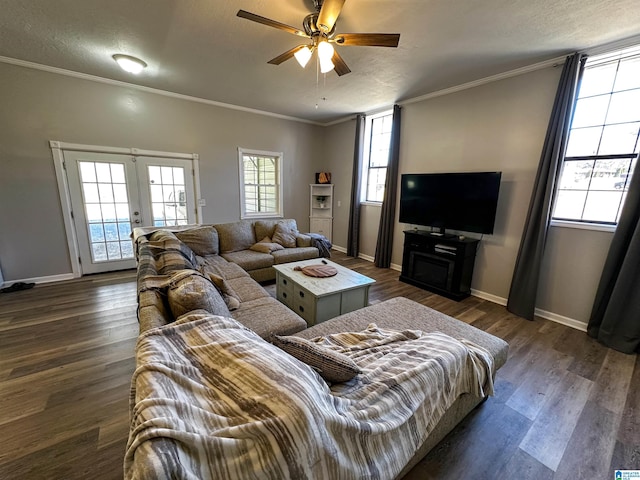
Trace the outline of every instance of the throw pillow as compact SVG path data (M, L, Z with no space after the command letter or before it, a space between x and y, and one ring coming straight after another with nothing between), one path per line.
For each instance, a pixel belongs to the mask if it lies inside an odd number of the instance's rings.
M237 295L233 290L228 284L223 277L209 271L208 276L223 297L225 303L230 311L236 310L240 305L240 301Z
M168 304L175 319L188 312L199 309L205 310L215 315L219 315L227 317L231 316L228 308L223 298L211 281L195 271L186 271L191 273L188 274L184 271L177 271L172 274L169 287L167 291Z
M180 240L191 248L195 254L201 256L212 255L216 255L219 253L218 244L219 240L217 231L211 226L204 226L181 231L176 231L175 236Z
M283 336L273 335L273 343L286 352L315 369L326 381L335 383L346 382L362 372L353 360L344 354L337 352L302 338L293 336Z
M277 243L287 248L292 248L296 247L297 230L294 230L290 225L283 223L279 222L276 226L273 237L273 242Z
M262 253L271 253L271 252L284 249L284 247L278 243L272 242L271 238L265 237L259 242L253 245L250 249L251 250Z

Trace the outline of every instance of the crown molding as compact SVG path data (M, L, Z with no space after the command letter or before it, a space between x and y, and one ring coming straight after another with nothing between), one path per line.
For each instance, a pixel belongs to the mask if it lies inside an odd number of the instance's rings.
M498 74L462 84L404 100L396 102L398 105L403 106L424 101L462 91L480 86L505 79L525 74L545 68L558 66L564 64L566 57L566 56L557 57L530 65ZM320 124L326 127L346 122L355 118L355 114L328 123ZM381 111L392 109L392 106L386 106L366 113L366 115L371 115Z
M288 116L271 112L234 105L168 91L139 85L127 82L102 77L36 63L4 56L0 56L0 62L66 76L120 87L131 88L140 91L188 101L223 108L292 121L319 126L325 126L321 123L296 117Z
M427 100L473 88L498 81L510 78L546 68L558 66L564 64L567 55L554 58L505 72L480 79L455 86L398 102L397 103L402 106Z

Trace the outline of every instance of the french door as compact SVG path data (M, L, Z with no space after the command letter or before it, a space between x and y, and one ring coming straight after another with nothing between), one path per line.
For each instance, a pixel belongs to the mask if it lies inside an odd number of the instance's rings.
M131 234L133 228L140 226L159 226L182 225L196 222L196 211L191 160L137 156L122 154L64 150L64 161L82 274L135 268L135 260Z

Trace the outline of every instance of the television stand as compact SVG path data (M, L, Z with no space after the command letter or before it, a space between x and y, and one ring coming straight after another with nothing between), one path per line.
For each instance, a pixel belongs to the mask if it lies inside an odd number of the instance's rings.
M471 292L471 283L477 246L480 240L470 238L444 235L440 237L432 232L417 230L404 231L405 238L402 269L400 280L457 301L467 298Z

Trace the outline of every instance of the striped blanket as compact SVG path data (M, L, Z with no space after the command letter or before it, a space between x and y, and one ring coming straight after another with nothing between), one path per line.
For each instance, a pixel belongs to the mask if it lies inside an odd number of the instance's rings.
M350 356L364 372L350 381L330 386L312 369L261 338L232 319L192 312L172 324L150 330L140 336L137 347L137 367L132 380L131 405L131 428L124 465L125 479L381 479L394 478L409 460L449 406L464 392L482 395L492 394L493 358L483 348L461 342L441 333L401 332L382 330L372 324L363 332L334 334L314 341Z

